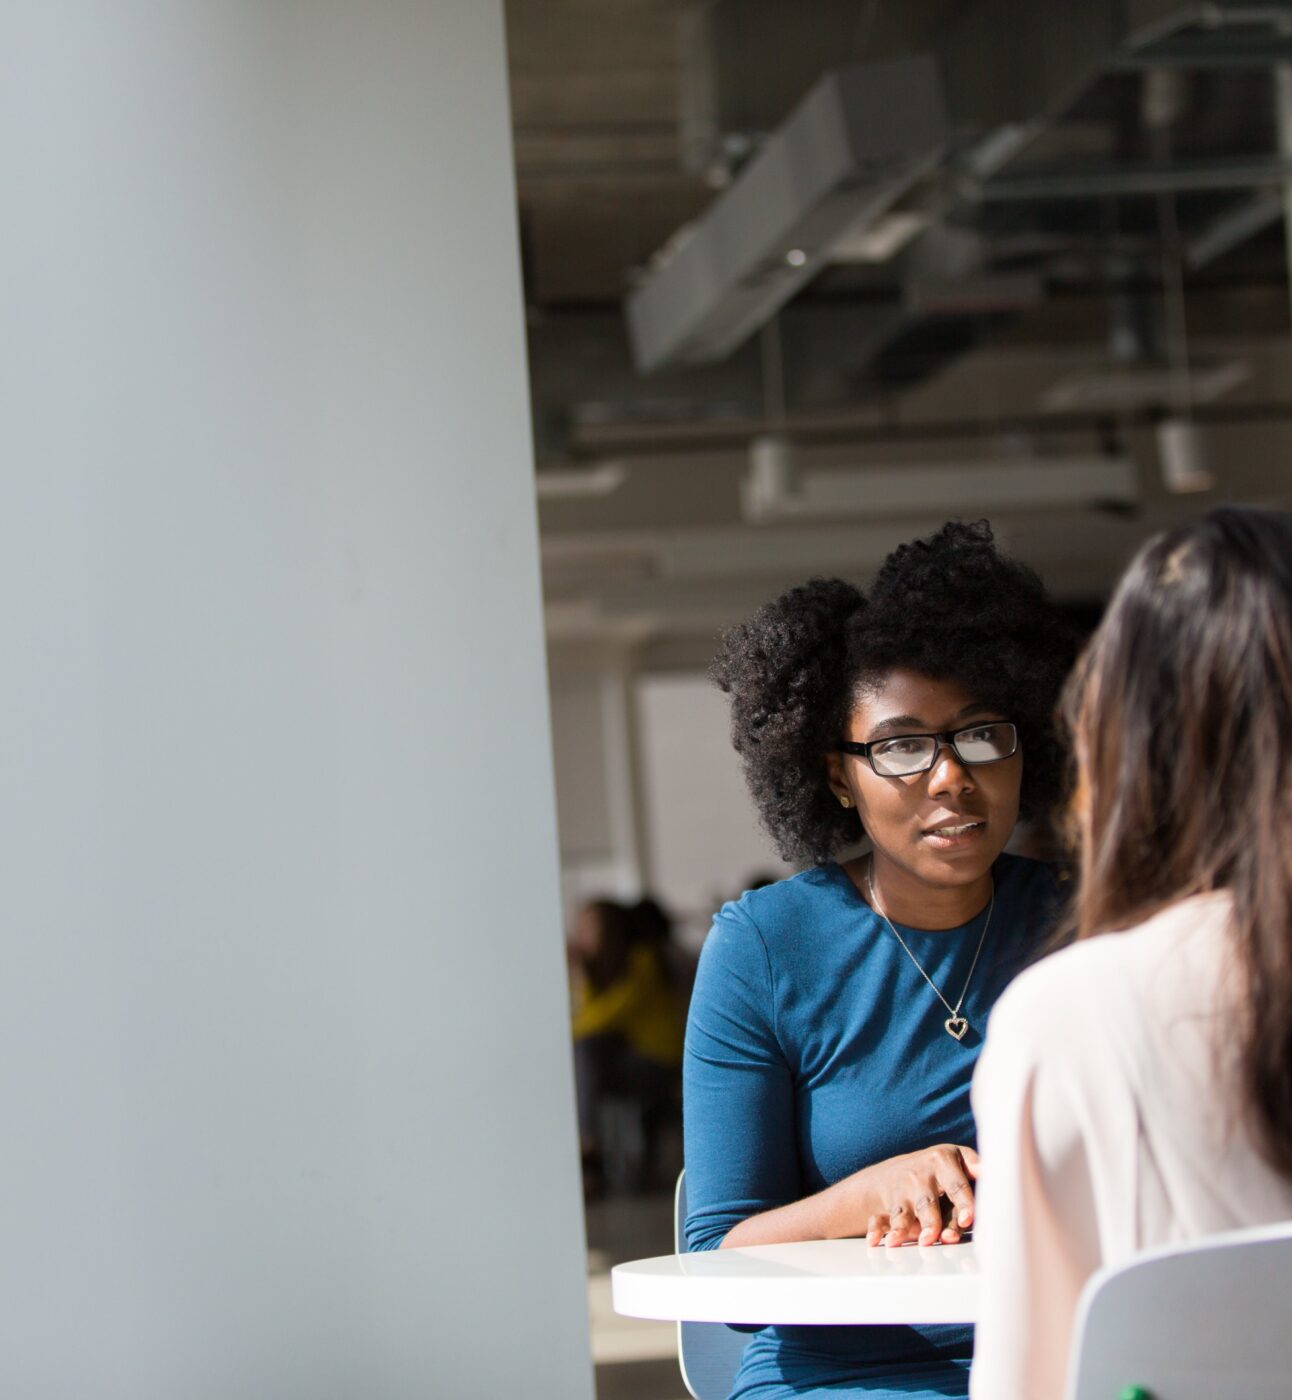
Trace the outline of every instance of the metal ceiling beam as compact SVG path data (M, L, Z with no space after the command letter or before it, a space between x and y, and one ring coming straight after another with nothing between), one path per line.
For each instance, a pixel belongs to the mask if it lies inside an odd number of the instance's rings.
M1212 37L1171 39L1118 54L1111 60L1110 67L1121 70L1164 69L1240 69L1266 68L1292 59L1292 42L1285 38L1266 37L1258 39L1224 37L1223 32Z
M987 202L1017 202L1099 198L1103 196L1133 196L1177 192L1219 191L1281 185L1292 176L1292 161L1277 157L1246 157L1238 159L1191 163L1175 162L1164 164L1146 162L1084 171L1056 172L1000 177L984 182L966 182L965 193L972 199Z
M1261 192L1220 215L1189 243L1185 251L1185 260L1191 270L1199 270L1279 221L1283 216L1283 197L1280 190L1270 189Z
M862 448L903 444L951 442L962 444L1017 433L1032 435L1040 440L1083 432L1099 435L1152 426L1159 416L1160 405L1113 413L1105 408L1077 411L1003 411L989 420L982 417L942 418L907 423L841 416L826 418L792 417L785 426L786 434L794 445ZM752 440L767 430L765 422L753 421L654 429L648 434L639 426L606 425L582 430L575 447L590 453L611 453L626 459L644 455L660 460L695 454L747 450ZM1192 414L1197 421L1225 425L1292 422L1292 399L1253 399L1234 402L1195 403Z

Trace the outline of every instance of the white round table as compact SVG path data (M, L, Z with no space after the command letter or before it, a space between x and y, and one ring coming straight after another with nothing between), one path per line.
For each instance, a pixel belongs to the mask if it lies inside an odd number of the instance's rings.
M850 1239L734 1248L660 1257L620 1264L611 1273L613 1306L622 1315L663 1320L770 1324L923 1324L975 1322L979 1278L974 1244L869 1248L863 1240Z

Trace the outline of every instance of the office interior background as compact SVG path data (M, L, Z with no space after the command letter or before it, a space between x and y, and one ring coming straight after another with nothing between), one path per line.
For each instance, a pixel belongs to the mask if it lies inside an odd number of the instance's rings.
M694 950L715 906L756 874L784 873L750 814L706 666L719 631L789 584L823 573L864 581L890 547L956 516L983 517L1084 621L1096 617L1118 570L1144 536L1223 501L1292 506L1289 293L1292 157L1292 6L1167 0L187 0L16 0L0 9L4 498L0 516L6 959L0 988L2 1391L22 1397L395 1397L680 1398L669 1335L607 1316L603 1269L613 1258L668 1249L667 1198L613 1196L583 1221L562 936L586 897L656 895Z
M704 675L720 632L790 585L821 574L864 584L890 548L954 518L989 518L1004 548L1035 567L1082 628L1093 625L1121 568L1145 537L1221 502L1292 506L1292 380L1288 264L1292 201L1292 9L1285 5L853 0L506 0L565 918L590 896L654 896L677 917L679 941L697 951L714 910L753 880L790 873L755 820L727 734L724 700ZM611 1318L600 1273L614 1259L670 1250L667 1199L612 1200L591 1206L593 1344L602 1396L681 1397L668 1334Z
M795 581L832 573L863 584L890 548L953 517L989 517L1001 541L1084 618L1095 618L1118 570L1145 536L1223 500L1286 506L1292 498L1292 411L1285 185L1292 163L1292 32L1287 7L1124 3L778 3L774 0L507 0L508 36L565 897L651 887L696 921L752 871L777 864L748 813L717 694L702 679L717 633Z

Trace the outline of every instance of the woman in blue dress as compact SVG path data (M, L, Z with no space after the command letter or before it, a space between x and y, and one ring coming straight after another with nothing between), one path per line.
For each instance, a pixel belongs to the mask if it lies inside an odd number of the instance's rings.
M988 525L948 524L933 537L900 547L886 560L867 597L839 580L817 580L784 595L727 635L711 672L731 702L733 740L763 822L786 859L813 862L803 873L747 894L719 912L703 949L688 1024L684 1067L689 1249L864 1235L877 1248L957 1242L972 1225L978 1163L968 1090L991 1006L1009 980L1045 942L1058 908L1053 867L1003 852L1020 816L1044 817L1060 786L1062 759L1050 718L1074 651L1073 637L1032 571L997 554ZM752 1335L732 1395L739 1398L964 1396L972 1347L970 1326L769 1327ZM840 863L834 859L865 837L872 851Z

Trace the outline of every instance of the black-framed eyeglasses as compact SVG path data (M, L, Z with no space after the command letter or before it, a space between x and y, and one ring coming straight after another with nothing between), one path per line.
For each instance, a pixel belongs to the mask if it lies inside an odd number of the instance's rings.
M951 732L899 735L869 742L839 741L838 751L866 757L877 775L898 777L926 772L932 768L942 747L950 747L960 762L968 766L979 766L1001 761L1015 755L1018 747L1017 727L1011 721L989 721Z

